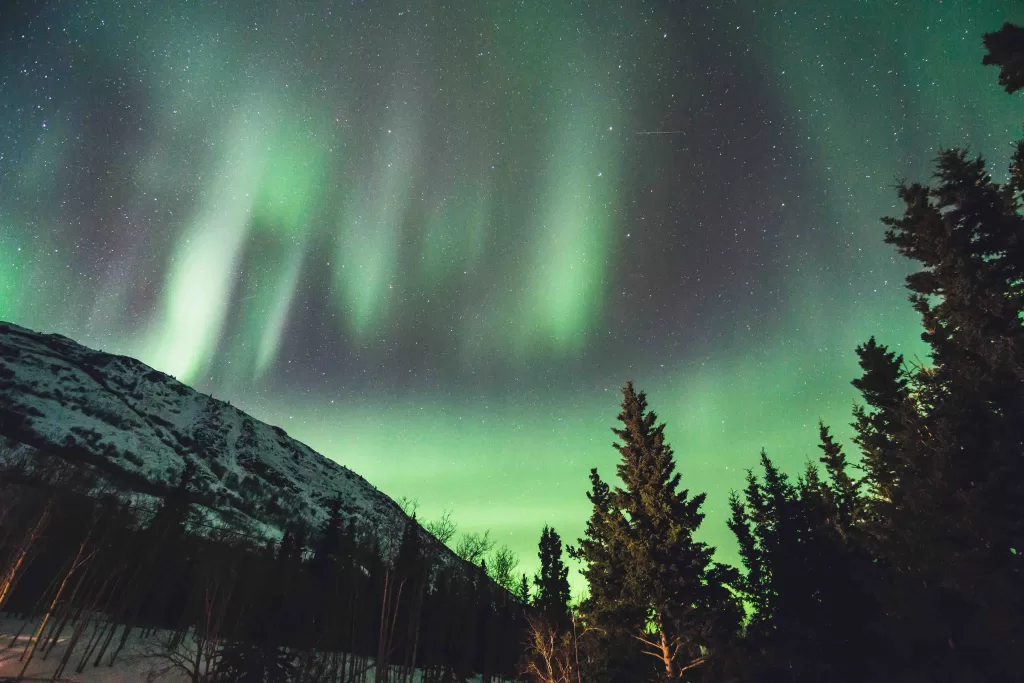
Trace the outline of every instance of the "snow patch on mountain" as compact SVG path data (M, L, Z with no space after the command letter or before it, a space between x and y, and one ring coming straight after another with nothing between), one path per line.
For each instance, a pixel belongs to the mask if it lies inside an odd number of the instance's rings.
M45 335L0 321L0 435L96 469L121 488L157 494L177 484L188 459L195 463L196 473L192 488L208 509L224 518L228 524L279 530L296 519L315 529L324 521L330 501L338 497L343 513L365 525L400 529L406 518L400 506L357 474L289 437L283 429L263 423L229 404L197 391L135 359L92 350L60 335Z

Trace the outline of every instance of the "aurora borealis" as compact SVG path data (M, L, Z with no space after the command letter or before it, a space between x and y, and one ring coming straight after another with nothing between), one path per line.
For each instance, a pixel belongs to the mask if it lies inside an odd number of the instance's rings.
M1024 8L1005 1L637 3L517 2L295 2L7 3L0 9L0 318L137 358L255 414L361 474L391 496L415 497L428 520L449 509L464 532L489 529L533 570L541 525L551 523L569 540L581 533L588 511L586 474L593 465L610 475L619 386L628 378L647 391L679 458L685 486L709 492L705 536L730 558L726 499L762 446L790 471L814 457L818 417L843 432L853 399L854 347L873 334L909 356L919 353L917 324L901 286L906 267L882 241L881 216L897 212L894 184L900 178L925 179L939 147L966 144L987 157L999 177L1024 115L981 64L981 34L1024 17Z

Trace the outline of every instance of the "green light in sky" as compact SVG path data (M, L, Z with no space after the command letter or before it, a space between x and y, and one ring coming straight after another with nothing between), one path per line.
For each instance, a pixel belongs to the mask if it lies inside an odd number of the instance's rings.
M467 181L466 186L454 188L448 197L442 197L437 200L426 218L421 253L422 286L435 289L458 271L476 267L484 256L490 229L489 223L493 218L491 192L486 172L481 172L478 176Z
M252 102L245 113L230 124L229 146L203 205L184 232L176 248L165 284L163 311L143 358L158 358L162 368L180 379L191 382L203 372L219 347L234 295L239 292L245 323L244 337L233 345L234 368L229 374L237 376L242 367L252 368L246 379L260 378L276 357L292 300L299 281L305 250L312 228L309 218L318 201L331 141L292 108L274 105L267 97ZM247 245L253 240L263 240L262 250L246 258ZM245 265L248 279L241 281L238 272Z
M732 559L725 504L762 446L790 472L816 456L814 422L822 416L840 433L849 420L856 345L873 333L911 358L920 353L916 315L905 305L904 264L883 242L879 217L895 211L895 178L926 179L939 146L967 144L990 159L998 176L1010 143L1020 135L1020 101L1006 96L981 64L981 33L1024 19L1019 4L997 0L906 3L774 0L742 3L669 3L663 13L631 3L599 3L585 12L565 2L467 1L434 23L400 2L334 13L304 0L284 14L272 3L121 3L99 0L87 12L26 12L25 39L11 43L11 76L0 85L0 191L0 318L130 355L239 402L260 400L254 412L357 471L390 495L418 497L428 518L450 508L467 531L491 529L534 569L539 528L549 522L569 541L580 534L587 516L586 473L595 464L610 477L616 454L610 445L619 386L632 378L666 422L687 487L709 492L705 537ZM283 366L285 333L313 343L327 352ZM663 127L673 135L636 137Z
M259 291L248 299L249 327L242 340L258 338L253 379L261 377L275 360L295 293L298 286L309 239L315 229L311 222L311 215L321 199L322 185L329 160L332 140L311 123L309 117L300 118L298 111L284 111L270 140L270 149L259 191L259 199L255 207L254 227L268 233L270 246L265 248L267 260L274 264L257 264L254 280Z
M219 169L213 174L213 185L201 207L184 231L173 252L160 315L141 358L185 382L193 381L210 362L217 347L235 284L235 274L251 224L251 216L263 171L265 143L261 131L255 122L242 119L233 124L229 150L225 150Z
M22 253L18 243L17 234L12 227L0 223L0 282L0 320L12 320L19 319L29 288L25 286L29 275L24 272Z
M254 219L259 226L271 229L283 236L302 234L309 228L309 217L319 201L325 171L333 141L306 118L300 118L298 112L285 110L276 115L281 118L267 136L268 151L259 189L258 200L254 208Z
M305 251L303 246L292 248L286 257L286 261L281 271L273 295L272 305L265 320L262 321L262 331L259 337L254 378L259 378L265 373L276 357L279 348L285 325L298 282Z
M551 163L544 172L543 192L539 208L528 306L523 307L523 323L532 339L541 341L556 349L580 348L587 333L599 321L605 292L611 234L614 225L619 179L620 134L616 130L617 117L610 116L610 107L601 105L591 93L571 98L556 114L551 143Z
M370 168L358 168L358 179L353 186L342 190L346 197L339 218L334 274L337 302L346 318L350 332L359 340L366 341L383 321L387 313L388 303L397 280L398 253L412 186L410 180L414 173L420 150L419 144L418 121L409 105L404 103L402 113L378 133L378 150Z

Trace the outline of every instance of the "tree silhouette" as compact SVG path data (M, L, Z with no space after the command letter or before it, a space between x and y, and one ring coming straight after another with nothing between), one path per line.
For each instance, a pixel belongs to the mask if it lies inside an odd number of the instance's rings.
M985 34L983 40L988 53L983 59L983 65L992 65L1000 67L999 83L1011 94L1024 88L1024 28L1006 22L999 31Z
M591 596L583 605L584 619L607 634L622 634L640 645L640 654L653 658L664 679L675 680L697 666L709 669L718 649L734 634L739 622L739 608L726 585L739 578L734 570L713 560L714 548L692 538L705 517L700 510L706 496L679 488L681 477L675 470L674 453L664 437L664 424L657 424L657 414L648 410L646 396L628 381L623 390L622 410L618 417L622 427L612 429L621 442L613 444L621 456L616 471L622 486L611 491L594 471L590 498L595 507L586 534L575 554L587 563L583 573L590 583Z
M533 605L536 611L542 615L557 631L569 628L569 610L570 590L568 580L568 568L563 564L561 538L553 528L544 525L539 544L540 571L533 581L537 589Z

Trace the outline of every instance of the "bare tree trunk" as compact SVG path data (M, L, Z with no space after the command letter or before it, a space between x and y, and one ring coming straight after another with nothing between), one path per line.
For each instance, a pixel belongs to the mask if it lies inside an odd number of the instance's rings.
M82 673L86 664L92 655L102 638L108 627L101 619L94 628L92 633L88 640L85 650L75 669L75 673Z
M116 633L119 626L124 630L128 630L128 625L112 621L106 637L103 641L103 643L96 655L93 665L95 667L99 666Z
M84 606L80 607L76 610L74 606L78 595L83 586L92 576L92 567L88 567L82 574L81 579L76 582L71 594L66 600L63 610L63 616L52 631L48 643L44 646L43 659L45 661L58 641L60 635L64 630L67 624L72 618L79 619L84 610Z
M14 648L24 631L28 624L29 620L27 617L22 621L22 625L12 639L10 644L8 645L8 649Z
M103 605L104 599L108 594L108 588L110 585L112 576L108 575L99 586L92 600L89 605L90 621L94 620L98 614L104 613L104 608L110 605ZM104 630L100 625L101 620L96 618L97 626L93 628L93 633L88 640L85 652L81 658L79 663L76 667L76 672L81 674L85 664L90 657ZM120 580L119 574L113 585L116 587Z
M133 629L134 628L127 623L125 623L123 628L121 637L116 648L112 653L108 662L108 666L113 666L116 658L121 651L125 646L128 640L130 634Z
M407 683L413 683L415 669L418 652L418 647L422 617L422 608L423 604L426 580L424 579L420 584L414 602L414 606L412 618L413 622L413 627L412 648L410 657L408 661L408 679Z
M389 594L391 583L390 571L386 569L384 580L384 588L381 606L381 611L376 662L377 667L375 673L375 683L386 683L385 664L385 635L387 632L387 622Z
M385 574L385 583L381 611L381 621L379 631L375 677L375 683L387 683L390 666L389 658L394 629L394 623L397 619L397 610L401 595L401 589L404 585L404 581L400 586L393 611L391 607L391 603L393 588L393 578L389 569Z
M208 679L214 667L220 640L220 633L233 589L233 581L224 591L218 586L207 585L204 591L204 606L202 634L197 626L195 630L196 638L196 683L200 683ZM204 673L200 674L203 669Z
M577 683L582 683L581 676L581 671L579 659L579 644L576 623L576 614L574 609L571 613L571 619L573 630L573 635L574 657Z
M89 539L88 535L81 543L75 558L58 589L32 640L31 651L28 651L28 644L26 644L26 653L23 653L22 658L27 652L28 656L19 675L20 677L24 677L26 671L37 649L46 626L67 585L68 581L84 560L82 556Z
M673 663L670 648L662 625L662 621L659 617L660 654L665 668L665 674L668 681L672 681L675 677Z
M14 587L19 577L19 571L23 566L28 554L45 527L48 520L52 504L52 499L47 504L33 528L28 532L0 577L0 610L2 610Z
M80 613L67 646L57 666L51 679L51 683L58 680L65 670L71 658L73 652L92 619L95 613L90 612L87 618L82 618Z
M195 659L189 662L191 671L189 672L192 683L202 683L203 679L201 675L202 657L205 647L205 636L201 635L197 627L194 631ZM180 640L184 641L187 635Z
M385 659L386 664L385 669L386 669L384 681L386 682L390 674L390 658L394 650L394 640L395 630L400 602L405 583L404 578L398 588L393 609L390 616L390 626L387 639Z
M58 641L60 635L66 627L67 623L71 620L74 609L70 603L73 598L73 594L61 607L58 614L55 618L48 635L43 640L42 661L46 660Z

